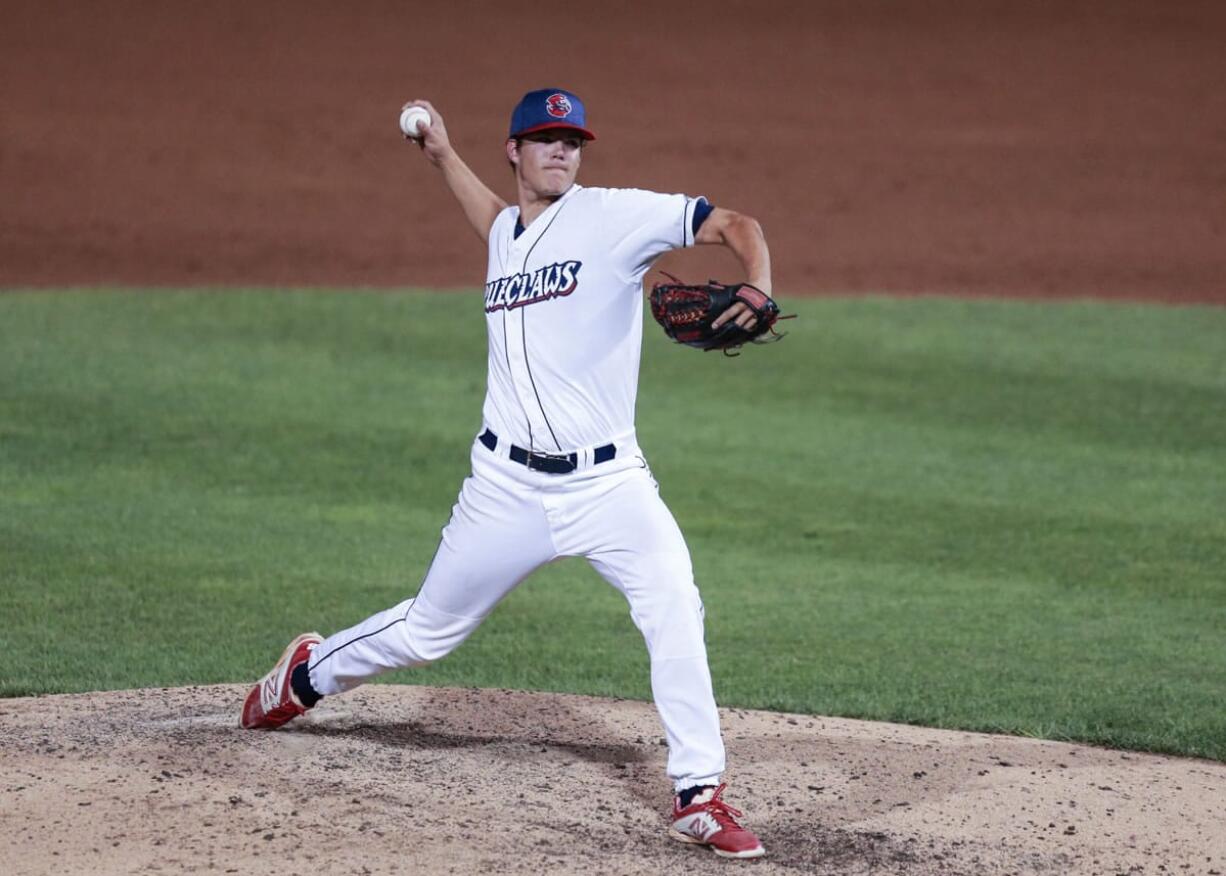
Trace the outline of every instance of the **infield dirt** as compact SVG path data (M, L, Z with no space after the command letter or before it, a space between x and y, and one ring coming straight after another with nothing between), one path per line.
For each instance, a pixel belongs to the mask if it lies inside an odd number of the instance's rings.
M397 117L405 99L429 97L444 113L455 142L477 172L507 197L512 187L502 150L510 109L524 90L553 84L583 95L599 139L585 156L581 183L697 193L760 218L772 245L778 294L882 292L1031 296L1096 296L1226 302L1226 3L1182 2L890 2L575 2L546 10L505 2L365 2L355 8L316 0L188 3L135 0L105 4L0 0L0 193L0 285L481 286L486 256L435 171L398 136ZM663 265L692 279L736 274L732 262L708 250L667 259Z
M647 703L508 691L373 685L327 701L306 717L273 733L238 728L243 686L102 693L0 701L0 857L8 874L179 872L367 874L577 873L636 874L728 872L980 876L1011 874L1226 874L1226 765L1033 740L766 712L722 710L730 759L730 798L765 842L769 856L754 862L729 862L666 837L669 789L663 778L665 751L655 710Z

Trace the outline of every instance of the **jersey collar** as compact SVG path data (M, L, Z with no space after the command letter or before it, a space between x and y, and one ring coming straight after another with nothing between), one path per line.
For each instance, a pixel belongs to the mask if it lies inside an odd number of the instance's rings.
M574 182L569 189L536 218L531 226L523 226L519 207L515 206L515 227L513 233L513 240L516 245L539 235L548 225L551 219L566 201L584 187Z

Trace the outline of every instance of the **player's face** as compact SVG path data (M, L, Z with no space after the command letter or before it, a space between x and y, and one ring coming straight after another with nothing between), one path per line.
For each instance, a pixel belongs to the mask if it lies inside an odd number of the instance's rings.
M532 133L522 138L517 147L512 140L512 161L518 166L517 174L526 186L539 195L545 197L557 197L565 193L574 182L581 162L583 138L571 131L558 129Z

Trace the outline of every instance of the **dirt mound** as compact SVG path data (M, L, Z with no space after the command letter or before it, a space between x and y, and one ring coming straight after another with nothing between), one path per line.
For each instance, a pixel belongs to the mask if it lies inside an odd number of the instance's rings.
M666 838L664 814L670 804L660 729L651 704L536 693L373 685L328 701L305 718L276 733L242 732L236 721L244 687L168 689L0 700L0 856L7 874L175 872L310 873L722 873L747 865L759 873L870 874L1010 874L1225 873L1226 765L1118 752L1035 740L741 710L722 711L729 752L729 795L764 841L769 856L751 864L730 863Z

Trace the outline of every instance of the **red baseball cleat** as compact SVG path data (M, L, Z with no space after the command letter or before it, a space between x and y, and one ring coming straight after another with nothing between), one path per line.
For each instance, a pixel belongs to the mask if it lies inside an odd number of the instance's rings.
M670 835L683 842L708 845L718 856L741 859L759 857L765 854L765 850L758 838L750 831L741 826L735 819L742 817L742 813L724 802L721 797L726 785L722 784L715 788L708 788L694 798L689 806L681 808L679 798L675 797L674 802Z
M319 633L304 633L296 638L289 644L276 664L250 691L244 703L241 724L246 729L276 729L307 710L293 693L290 682L293 669L309 658L311 649L323 641Z

